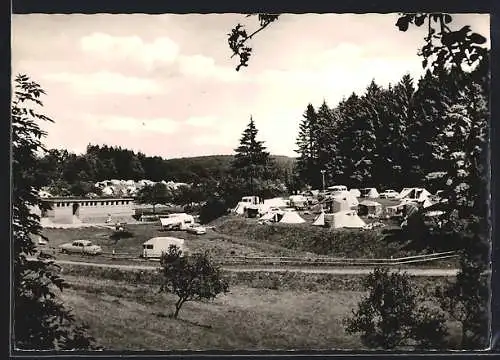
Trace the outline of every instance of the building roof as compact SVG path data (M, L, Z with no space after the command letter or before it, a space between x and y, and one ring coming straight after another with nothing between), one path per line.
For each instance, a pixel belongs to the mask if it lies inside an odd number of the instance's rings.
M49 198L42 198L41 200L45 202L58 202L73 201L71 202L78 201L76 202L85 201L121 201L125 200L130 201L134 200L134 198L128 197L116 197L111 198L105 197L86 198L80 197L51 197Z

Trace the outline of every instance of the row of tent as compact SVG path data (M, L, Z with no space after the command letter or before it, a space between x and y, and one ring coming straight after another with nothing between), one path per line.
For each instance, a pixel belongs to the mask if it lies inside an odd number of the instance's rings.
M366 226L366 224L357 214L355 210L348 210L330 214L326 214L325 212L321 212L315 219L312 224L315 226L328 226L332 228L362 228ZM297 224L306 223L306 221L301 217L297 211L285 209L287 210L273 210L266 213L258 220L261 222L272 222L288 224Z

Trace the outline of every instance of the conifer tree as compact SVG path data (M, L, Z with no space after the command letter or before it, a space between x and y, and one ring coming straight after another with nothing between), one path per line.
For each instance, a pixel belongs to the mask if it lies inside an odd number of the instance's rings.
M317 188L319 184L318 174L317 143L316 132L317 134L317 114L312 104L308 104L307 108L303 116L303 118L299 126L299 132L296 143L298 147L297 152L299 153L299 157L297 161L297 170L299 178L305 183L315 188Z
M254 183L256 179L265 179L269 174L271 162L270 155L267 151L262 141L257 140L258 131L252 117L250 117L250 121L244 131L240 140L240 145L235 150L235 155L232 167L236 175L237 176L249 180L250 191L254 191Z

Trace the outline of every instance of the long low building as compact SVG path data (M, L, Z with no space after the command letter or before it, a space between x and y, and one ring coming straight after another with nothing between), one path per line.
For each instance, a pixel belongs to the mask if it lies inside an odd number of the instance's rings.
M43 201L50 206L50 210L41 211L39 215L43 218L47 218L54 223L103 222L110 217L112 222L123 221L131 221L134 214L134 203L133 198L84 198L62 197L54 197L50 198L44 198Z

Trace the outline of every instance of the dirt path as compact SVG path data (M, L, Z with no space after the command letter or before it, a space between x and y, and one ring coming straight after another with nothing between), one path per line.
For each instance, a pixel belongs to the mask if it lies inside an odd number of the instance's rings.
M314 268L290 266L246 266L237 265L233 266L223 266L223 270L234 272L296 272L322 274L353 275L366 275L374 270L371 268L350 268L328 267L314 267ZM139 270L152 271L158 269L158 266L144 265L129 265L111 264L84 262L64 260L56 260L55 263L62 265L69 265L88 266L106 268L111 268L130 271ZM405 272L412 276L434 276L439 277L456 276L458 269L414 269L399 269L395 271Z

